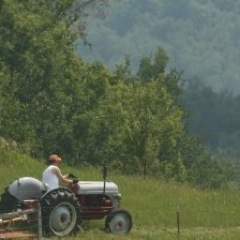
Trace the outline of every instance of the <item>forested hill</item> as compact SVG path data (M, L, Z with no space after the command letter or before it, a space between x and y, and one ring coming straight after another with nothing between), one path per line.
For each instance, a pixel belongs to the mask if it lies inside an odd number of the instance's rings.
M78 48L79 54L89 61L97 59L105 63L113 69L128 56L131 61L132 70L137 72L137 67L142 56L147 56L155 52L158 46L164 47L169 57L168 69L175 68L179 71L183 71L182 78L191 82L184 94L184 103L190 112L191 118L189 122L189 128L192 133L206 137L208 146L215 151L220 149L231 155L240 156L239 144L240 140L239 111L240 75L240 50L239 46L240 36L240 1L230 0L123 0L119 1L112 1L110 6L106 10L106 19L94 19L88 22L88 39L92 46L91 50L79 41Z
M95 19L90 22L88 30L88 38L92 45L92 51L80 45L78 49L81 55L90 60L95 59L99 59L108 64L112 69L123 60L127 54L131 59L133 68L135 71L140 58L154 52L158 46L163 47L167 52L170 58L169 63L169 67L184 71L185 78L198 78L200 81L218 91L228 91L232 93L240 94L240 86L239 82L240 72L240 51L239 47L240 35L240 1L232 0L124 0L119 1L112 1L110 7L106 10L107 14L105 20Z

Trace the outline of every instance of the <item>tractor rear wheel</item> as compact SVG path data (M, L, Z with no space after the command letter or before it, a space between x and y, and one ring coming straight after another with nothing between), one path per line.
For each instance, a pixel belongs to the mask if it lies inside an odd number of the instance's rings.
M60 189L55 189L45 194L41 200L42 217L43 229L44 234L48 236L52 236L53 235L61 237L76 233L79 229L79 225L81 221L80 212L80 205L77 198L67 189L63 188L58 188Z

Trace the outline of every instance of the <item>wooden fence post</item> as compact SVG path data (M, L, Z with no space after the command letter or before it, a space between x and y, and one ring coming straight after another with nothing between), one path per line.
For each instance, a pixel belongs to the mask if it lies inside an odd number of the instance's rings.
M40 199L37 204L38 216L38 240L41 240L42 238L42 217L41 210L41 206Z
M178 202L177 209L177 222L178 236L180 233L180 207Z

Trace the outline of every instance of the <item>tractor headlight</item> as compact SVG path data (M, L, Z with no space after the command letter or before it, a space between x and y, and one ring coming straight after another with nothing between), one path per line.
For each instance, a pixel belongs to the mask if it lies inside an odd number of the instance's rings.
M122 198L120 193L119 193L115 195L115 197L119 202Z

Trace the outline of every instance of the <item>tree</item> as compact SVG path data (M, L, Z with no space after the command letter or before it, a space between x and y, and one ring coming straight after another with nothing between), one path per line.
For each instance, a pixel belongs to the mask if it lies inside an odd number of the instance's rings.
M97 86L91 85L97 94L96 87L101 89L100 95L95 96L94 100L95 112L93 108L86 114L79 115L76 122L78 127L74 132L78 132L85 127L84 133L85 148L81 150L88 153L87 158L93 165L105 160L116 166L125 172L142 172L145 177L149 170L154 168L153 165L157 163L159 167L158 175L161 172L160 165L165 165L165 163L177 161L178 155L173 154L183 130L183 111L179 103L174 100L178 97L173 96L174 89L179 89L177 85L170 85L174 82L177 83L175 73L165 74L164 69L166 65L165 58L162 58L163 63L161 68L157 68L161 58L162 50L155 54L155 60L149 61L152 65L146 64L141 65L142 80L138 77L130 74L128 67L120 66L113 75L110 74L106 75L99 69L102 78L97 81ZM149 75L143 72L155 68L155 71L150 71ZM162 175L165 172L162 168ZM160 71L158 74L157 69Z
M2 62L0 62L0 70L1 68L0 77L0 136L4 136L7 139L14 140L18 142L27 142L31 140L33 143L35 137L34 130L30 124L26 124L23 113L25 107L14 95L15 85L15 81L10 76L9 72Z
M55 0L50 2L45 0L35 1L28 0L21 2L11 1L1 1L0 16L0 61L8 73L8 77L1 78L8 89L8 93L14 101L9 110L10 114L4 115L4 121L9 123L9 127L0 133L7 137L11 137L21 142L27 141L31 146L33 153L41 155L44 151L47 155L50 151L59 151L66 144L68 137L64 137L72 130L69 124L69 118L71 118L71 102L74 97L75 89L79 87L81 80L81 71L84 67L84 63L76 54L74 48L74 43L78 35L84 35L84 29L78 27L85 12L90 11L92 7L95 3L98 10L100 5L108 2L101 0L80 1L68 0L63 1ZM13 129L10 124L12 117L17 123ZM37 141L32 141L32 136L37 136ZM33 132L31 136L26 132ZM29 129L24 133L23 129ZM32 143L37 142L37 146Z

